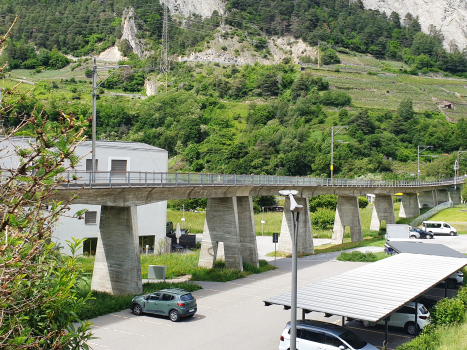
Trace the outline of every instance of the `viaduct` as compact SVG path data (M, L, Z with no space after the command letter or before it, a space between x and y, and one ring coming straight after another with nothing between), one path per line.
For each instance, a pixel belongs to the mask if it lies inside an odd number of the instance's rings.
M54 196L53 200L64 200L81 189L73 204L102 205L100 229L91 289L115 294L142 294L142 282L136 213L137 206L165 200L189 198L207 198L206 217L198 266L210 268L214 266L219 242L223 242L226 268L242 269L243 261L258 266L258 259L252 197L277 195L281 189L292 189L300 191L296 199L306 210L300 217L298 240L298 253L310 254L314 252L308 201L310 197L325 194L334 194L338 196L338 201L332 239L334 243L342 243L346 226L350 227L352 241L363 240L358 203L358 196L370 193L376 194L370 229L378 231L383 220L389 224L396 222L393 204L393 194L403 193L399 216L410 218L420 214L420 206L432 207L442 202L450 201L460 204L460 189L453 190L453 184L463 185L467 177L462 177L429 182L423 181L361 180L333 179L255 175L197 174L128 172L116 174L111 172L82 172L73 173ZM291 230L291 216L286 198L279 242L279 250L292 252Z

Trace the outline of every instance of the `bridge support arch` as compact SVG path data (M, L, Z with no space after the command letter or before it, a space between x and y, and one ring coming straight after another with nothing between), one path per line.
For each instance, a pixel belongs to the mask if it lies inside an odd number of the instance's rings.
M399 213L399 217L404 218L409 218L417 216L421 215L420 214L420 210L419 206L417 193L404 193L402 197L402 199Z
M307 198L294 197L298 205L303 205L304 209L299 216L298 236L297 245L297 252L301 254L314 254L314 249L312 231L309 207L309 199ZM285 203L284 208L278 249L280 251L292 254L292 216L290 210L290 201L288 197L285 197Z
M363 237L359 209L358 196L352 196L338 195L338 202L336 210L332 240L332 244L342 244L344 239L345 227L349 225L351 233L351 238L352 242L357 241L362 241Z
M395 215L393 201L393 196L389 195L375 194L375 199L373 211L371 220L370 229L372 231L379 231L381 226L381 221L385 220L386 224L396 224Z
M243 270L243 262L247 262L255 266L259 266L256 241L256 235L254 223L253 205L251 196L237 197L208 198L206 210L206 216L199 262L199 267L212 268L216 260L219 243L223 241L226 268Z
M121 294L141 294L143 290L138 236L137 206L126 207L102 206L101 213L98 240L91 287L92 290L105 292L116 295Z

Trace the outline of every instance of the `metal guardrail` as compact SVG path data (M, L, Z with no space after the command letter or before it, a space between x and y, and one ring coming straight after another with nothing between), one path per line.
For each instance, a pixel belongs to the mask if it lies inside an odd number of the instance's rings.
M442 186L461 184L466 181L466 176L457 177L456 181L452 178L435 181L364 180L346 179L333 178L335 179L323 178L257 175L219 174L193 173L172 173L150 172L101 172L72 171L66 175L66 182L61 185L69 188L83 185L90 188L97 187L171 187L198 186L288 186L353 187L419 187Z
M411 227L417 226L427 219L444 209L453 207L453 203L452 201L448 201L448 202L441 203L438 205L434 207L427 212L421 215L412 221L410 224Z

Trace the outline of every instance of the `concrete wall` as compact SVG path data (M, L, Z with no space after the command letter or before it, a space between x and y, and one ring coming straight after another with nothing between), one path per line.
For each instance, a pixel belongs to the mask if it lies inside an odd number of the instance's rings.
M438 203L436 204L442 204L440 203L448 202L450 200L449 197L449 192L446 190L437 190L437 199Z
M449 197L450 201L451 201L455 204L460 204L461 202L461 190L459 187L457 190L453 190L449 191Z
M432 208L436 206L436 200L435 191L424 191L419 193L418 197L419 203L419 207L422 208L427 207Z

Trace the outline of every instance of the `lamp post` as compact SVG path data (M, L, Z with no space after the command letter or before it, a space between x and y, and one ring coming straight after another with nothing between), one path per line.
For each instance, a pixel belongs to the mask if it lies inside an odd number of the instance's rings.
M333 150L334 140L334 136L338 134L342 129L348 129L348 126L335 126L331 127L331 163L330 167L331 173L331 182L332 184L334 168L333 161L333 155L334 151ZM339 140L336 142L343 143L347 143L340 140ZM337 128L337 131L335 132L334 133L334 128Z
M419 183L420 179L420 167L419 163L420 157L420 153L421 153L427 149L430 148L434 147L432 146L430 146L418 145L418 162L417 160L418 168L417 174L418 176L417 178ZM421 151L420 148L423 147L423 148Z
M299 214L303 209L303 205L298 205L293 196L298 194L298 191L294 190L282 190L278 192L285 197L289 196L290 203L290 209L292 216L292 273L291 306L291 320L290 343L290 349L296 350L296 346L297 330L296 326L297 318L297 252L298 230Z
M262 236L264 236L264 226L265 222L264 217L264 207L262 207L262 218L261 222L262 226Z
M457 188L457 173L459 169L458 161L456 158L454 166L454 190L458 189Z
M127 67L130 65L124 65L104 67L97 67L96 58L94 58L93 72L92 91L93 102L92 111L92 118L93 116L92 123L92 172L97 171L96 160L96 149L95 151L96 143L96 131L97 127L96 123L97 115L96 106L97 94L97 90L101 85L121 68L123 67ZM114 72L113 72L105 79L97 86L97 69L111 69L116 68Z
M184 203L182 206L183 213L183 217L181 218L182 224L182 229L184 229L184 224L185 220L184 213L185 212L184 207Z

